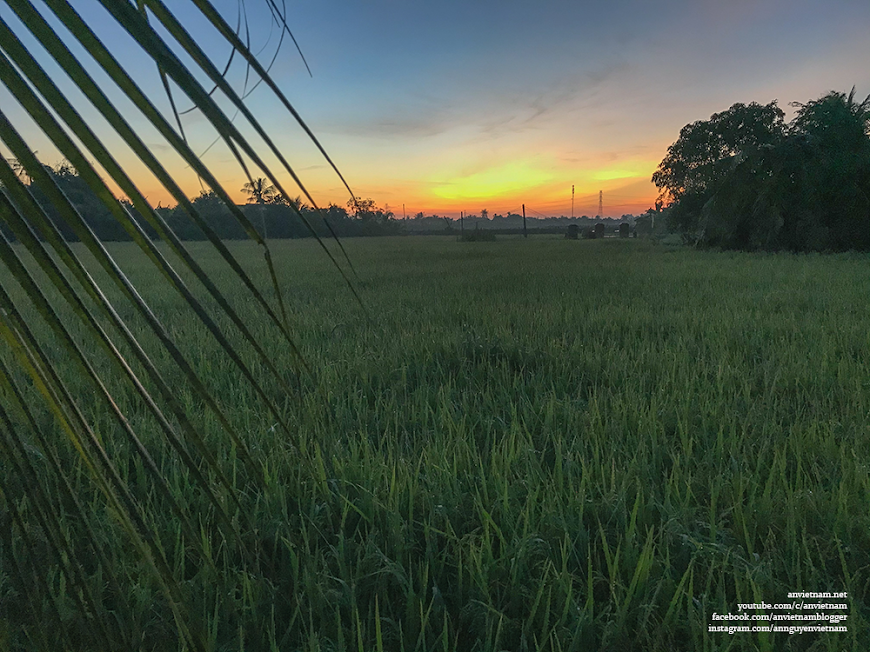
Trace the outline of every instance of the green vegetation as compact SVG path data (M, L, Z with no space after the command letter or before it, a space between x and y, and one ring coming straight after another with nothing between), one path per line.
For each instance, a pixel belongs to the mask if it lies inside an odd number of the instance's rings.
M487 241L491 242L496 240L496 236L493 232L476 228L464 232L461 237L462 241L473 242L482 242Z
M111 248L240 434L255 461L250 466L133 309L121 308L138 341L166 373L166 380L217 460L198 465L234 526L222 525L216 505L90 334L53 293L48 296L100 372L167 483L164 494L81 370L34 314L28 318L58 374L68 383L163 550L182 608L172 604L70 441L47 410L34 413L32 429L5 388L0 468L0 647L7 649L179 649L178 613L204 650L857 650L870 636L867 588L870 563L870 384L866 300L870 287L866 257L702 252L637 240L572 241L506 238L468 248L450 238L361 239L346 243L368 319L315 241L275 242L271 248L294 336L315 377L297 373L293 353L208 243L194 244L193 253L237 309L243 310L280 374L276 378L223 316L218 318L288 425L285 431L193 313L131 244ZM796 591L849 591L847 634L710 634L713 613L736 613L738 602L779 602ZM253 242L231 246L259 287L269 287L269 274ZM28 398L37 390L18 370L15 385ZM12 466L32 466L33 484L12 484L4 478L32 476ZM42 529L39 515L53 510L61 527ZM67 471L70 494L50 468L54 459ZM226 474L232 492L222 492L217 472ZM69 546L58 555L52 547L65 536ZM101 286L112 289L100 270L93 271ZM14 367L7 347L0 359Z
M241 190L249 199L249 205L232 207L246 217L261 236L276 239L315 237L330 237L333 233L342 237L394 235L401 232L403 223L395 219L393 213L377 206L372 199L349 201L347 209L333 204L321 209L314 209L298 197L288 200L263 178L259 177L245 183ZM60 189L94 234L104 242L131 242L134 234L122 224L70 162L65 160L52 167L42 164L36 180L27 175L21 163L13 158L7 161L18 180L34 197L39 206L57 227L67 241L79 241L80 236L52 201L51 185ZM159 216L181 241L204 241L208 236L195 220L200 219L220 238L226 240L240 240L249 239L246 230L220 195L213 190L203 191L196 197L181 201L173 208L160 207L154 211L155 219ZM158 238L158 232L149 220L140 219L139 224L148 238ZM16 234L4 223L0 221L0 233L14 242ZM120 204L130 216L137 213L133 203L123 199ZM0 194L8 194L0 180ZM196 219L192 216L192 209L197 212Z
M691 242L730 249L812 251L870 250L870 96L858 103L854 87L849 94L833 92L805 104L793 103L798 107L794 119L787 125L776 101L764 106L737 104L707 120L686 125L651 179L670 203L667 210L669 225Z
M11 118L0 110L0 260L0 650L602 650L855 649L868 638L868 343L863 302L868 286L865 258L737 256L671 249L660 238L660 205L636 226L650 241L503 240L464 246L452 238L356 241L349 257L331 235L381 235L398 230L391 211L359 198L320 210L278 148L221 72L160 0L99 3L138 46L134 75L149 58L166 85L188 97L244 169L251 206L239 207L185 138L181 120L168 121L67 2L47 0L38 12L29 2L8 3L20 35L0 20L0 81L22 109ZM722 127L745 129L746 120L717 122L688 168L702 175L684 187L662 178L669 192L708 192L697 216L702 241L734 247L847 248L866 235L866 103L833 93L805 106L778 141L743 147L740 133L706 158ZM778 601L794 590L848 592L848 631L840 634L750 634L736 638L707 630L714 613L734 612L740 602ZM333 162L251 52L207 0L195 0L196 9L302 129L344 183ZM133 152L178 205L154 210L116 154ZM180 157L203 181L202 195L187 198L155 153ZM34 123L66 162L50 169L36 159ZM51 59L66 75L63 90L42 65ZM278 178L292 179L302 194L293 200ZM111 257L97 238L135 242L111 245ZM303 232L319 238L290 243Z
M245 183L240 190L249 199L247 204L234 207L249 220L260 235L270 240L336 236L343 237L407 235L448 235L463 228L459 219L418 214L407 220L397 219L393 212L377 205L372 199L350 199L345 207L334 204L316 209L304 202L301 196L288 199L264 178L258 177ZM68 241L77 241L79 237L53 205L42 185L53 184L60 188L97 237L107 242L130 242L133 238L83 179L72 164L65 160L53 166L42 165L43 181L36 182L28 176L20 162L12 158L7 162ZM203 241L208 238L191 214L191 209L220 238L226 240L247 240L247 232L218 193L210 189L173 207L158 207L155 212L181 241ZM651 234L651 213L640 216L622 215L622 221L611 218L528 217L528 229L537 234L564 234L570 225L591 229L601 224L600 228L611 234L627 220L637 223L640 233ZM484 208L481 215L465 215L464 232L483 232L478 237L491 240L498 233L509 234L523 231L523 216L514 214L489 216ZM148 237L157 238L157 231L147 220L139 222ZM16 235L0 221L0 233L14 241ZM137 214L134 205L125 199L120 203L132 215ZM5 192L0 180L0 194Z

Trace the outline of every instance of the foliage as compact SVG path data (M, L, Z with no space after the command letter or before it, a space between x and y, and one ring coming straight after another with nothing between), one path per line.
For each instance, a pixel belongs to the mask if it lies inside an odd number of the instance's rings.
M708 121L698 121L683 127L677 141L669 147L668 152L651 179L662 192L662 199L670 200L675 206L668 217L673 228L692 232L697 226L703 206L713 196L739 159L779 143L785 134L784 113L774 101L766 105L736 103L729 110L712 115Z
M279 196L274 186L270 184L268 180L261 177L259 177L243 184L242 192L249 196L248 202L253 202L260 205L274 201L277 196Z
M346 203L357 225L355 235L382 235L395 234L401 232L401 223L395 219L393 212L377 206L374 200L353 198Z
M311 370L298 353L268 243L189 144L174 100L174 126L137 84L156 68L168 91L177 88L235 156L242 169L257 168L284 198L289 196L258 151L270 151L314 207L306 188L235 90L161 0L99 0L103 11L80 14L65 0L5 3L0 28L0 85L18 102L0 107L0 224L0 262L0 489L0 648L18 650L127 650L164 647L205 652L208 633L202 618L209 609L187 590L194 576L208 583L229 550L234 556L232 572L244 576L259 569L261 541L240 504L242 494L264 496L267 468L261 452L249 448L243 424L226 416L236 401L208 384L213 370L190 358L180 343L190 332L214 345L212 362L231 374L234 388L252 392L246 409L269 414L290 447L294 441L284 413L294 378ZM208 2L197 0L186 18L208 23L219 40L261 80L332 165L325 151L252 53ZM179 205L174 211L153 208L122 162L133 154ZM194 202L185 196L165 165L178 166L179 156L208 188ZM112 51L123 39L102 40L91 28L123 32L138 50L127 70ZM170 223L191 239L204 238L221 271L205 270ZM222 240L239 237L253 239L261 257L238 260ZM48 142L65 160L52 169L37 160L32 141ZM138 254L149 270L131 282L127 266ZM323 242L318 243L353 294L347 273ZM187 314L186 333L167 326L175 312ZM229 278L244 289L230 303L222 288ZM279 369L272 363L277 350L291 353L292 362ZM165 145L147 146L137 130L160 136ZM132 240L119 252L106 247L103 240ZM213 99L218 95L238 115L231 117ZM258 136L256 147L238 129ZM251 278L254 269L263 275L256 284ZM148 295L158 285L163 295Z
M863 471L855 451L865 450L866 387L852 381L866 367L863 324L849 308L867 293L851 263L811 270L828 291L803 294L804 306L819 307L811 341L793 343L795 291L778 303L769 286L740 287L769 276L686 256L686 269L654 264L659 283L652 284L649 267L605 251L585 269L575 246L561 259L529 242L496 265L461 267L445 253L376 248L362 274L375 313L347 300L357 290L318 234L345 218L358 235L394 228L393 215L371 203L321 211L247 105L161 0L99 0L105 16L137 43L136 70L125 70L66 0L46 0L37 11L29 2L7 2L23 41L0 19L0 81L21 106L16 116L0 111L0 139L17 163L0 162L0 219L18 242L0 241L0 569L0 645L11 650L446 649L489 648L710 649L706 615L752 593L779 595L802 580L816 589L848 590L857 603L848 640L854 648L867 631L860 573L868 566ZM187 142L178 114L175 127L128 76L150 60L169 89L180 88L245 168L255 168L284 200L240 208ZM193 0L197 10L330 159L252 53L207 1ZM133 152L178 204L175 210L153 209L114 151ZM46 169L14 123L23 112L69 163ZM316 240L304 244L266 241L270 218L283 225L288 210ZM163 165L179 157L202 179L204 191L191 202ZM298 185L311 210L294 202L259 152L267 150ZM114 132L95 133L69 98L82 98ZM164 162L130 124L159 133L171 153ZM220 95L258 139L255 147L212 97ZM101 70L100 85L59 36L60 31ZM24 42L65 73L62 90ZM759 303L779 307L763 320L738 308ZM612 301L595 301L575 283L579 275ZM111 229L132 242L106 245L99 238ZM789 363L771 374L764 357L781 357ZM505 252L488 246L477 253L492 260Z
M493 232L476 228L467 230L462 235L462 241L469 242L496 241L496 234Z
M725 140L728 132L715 115L708 123L696 123L685 128L652 179L671 197L669 224L700 244L738 249L786 249L794 251L870 250L870 97L857 103L854 88L850 94L833 92L806 104L800 104L793 120L783 130L779 121L770 119L777 110L774 103L767 106L767 118L747 127L732 120L729 129L746 129L746 136L738 146L716 151L714 156L697 154L708 151L707 143Z
M64 160L53 167L43 166L48 181L61 191L69 201L75 206L89 228L99 235L103 241L123 241L131 239L127 232L88 184L81 177L69 161ZM64 238L71 242L79 239L75 231L60 214L46 194L47 189L30 180L27 176L18 171L17 176L27 184L33 197L57 227ZM12 158L12 170L22 170L22 165ZM136 214L128 210L133 206L129 202L124 206L130 215ZM150 235L155 236L156 232L148 226Z
M249 219L259 233L272 239L337 236L342 237L387 235L400 233L403 225L383 209L376 207L372 200L366 200L352 217L344 208L331 204L325 209L313 209L299 196L287 199L271 186L263 186L263 178L253 180L258 184L253 191L246 184L250 205L235 207ZM182 202L175 209L162 209L161 217L180 241L200 241L208 238L191 214L193 208L201 219L221 240L236 240L248 238L248 234L221 196L213 190L204 190L187 204ZM98 238L105 241L131 241L133 238L68 162L45 168L51 180L62 192ZM68 242L79 241L79 235L57 212L37 184L29 183L28 188L59 229ZM140 225L150 238L158 238L156 230L146 221ZM134 216L138 213L133 204L125 200L124 204L129 215ZM4 232L13 241L15 235L0 224L0 232ZM13 168L17 165L12 158Z
M192 546L168 544L167 554L208 649L219 650L597 650L603 651L858 650L870 634L866 575L870 562L870 519L866 507L870 356L863 303L870 289L864 258L721 253L681 248L662 251L641 240L567 241L556 235L548 239L502 239L488 247L462 247L451 238L358 239L348 243L373 320L366 320L312 240L272 242L280 285L293 299L291 314L301 351L318 375L302 378L286 403L287 434L266 410L253 410L258 399L182 299L131 244L109 245L149 304L159 306L168 331L183 334L178 343L253 451L263 451L264 487L250 483L234 448L181 375L166 378L192 418L203 422L219 466L232 471L240 504L231 514L246 523L242 540L222 537L212 507L151 417L128 409L183 512L194 514L207 557L200 562ZM65 465L83 516L69 498L56 501L59 521L84 562L85 580L134 634L136 644L112 649L179 650L170 607L111 516L69 441L56 436L47 450ZM30 552L43 564L45 587L25 566L23 579L7 564L0 576L0 610L11 650L40 648L25 637L46 635L48 649L97 650L87 631L94 623L73 608L74 592L61 589L61 563L35 520L37 503L12 490L31 527L0 529L0 546L25 562ZM752 595L774 604L794 590L849 591L846 633L771 633L763 647L756 634L711 633L712 613L732 613ZM149 484L131 446L101 413L98 400L82 400L112 457L131 490ZM233 304L251 309L244 283L229 277L207 242L190 247ZM160 541L178 542L182 528L167 496L153 491L148 504ZM110 581L94 562L84 527L91 526L128 603L104 588ZM62 378L85 390L78 367L57 340L46 349ZM55 595L63 612L62 628L81 637L64 646L62 630L43 626ZM53 491L49 458L28 452L35 471ZM277 345L268 349L278 368L294 367L292 351ZM253 261L258 245L235 241L229 247L240 260ZM142 321L130 324L149 352L160 348ZM119 389L115 398L127 409L140 403L132 388ZM267 393L282 396L278 380L263 374ZM51 416L41 409L35 416L50 434Z

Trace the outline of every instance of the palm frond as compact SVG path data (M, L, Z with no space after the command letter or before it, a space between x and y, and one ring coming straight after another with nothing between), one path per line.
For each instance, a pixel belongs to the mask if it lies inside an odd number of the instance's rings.
M10 115L0 107L0 143L15 159L0 162L0 218L17 243L0 236L0 342L0 517L11 526L0 559L11 569L21 592L37 577L35 592L28 594L30 617L14 643L46 649L133 649L144 633L130 619L129 587L143 583L143 571L163 594L163 608L154 608L167 623L173 622L182 648L208 649L204 620L190 608L182 579L193 572L217 572L214 549L234 550L246 567L258 564L244 544L253 530L238 492L240 486L269 491L260 454L253 451L159 314L37 158L29 141L35 134L18 128ZM187 140L170 92L175 127L67 0L47 0L39 9L29 0L5 0L18 21L14 27L0 15L0 81L152 265L152 273L183 301L292 444L295 438L276 395L293 396L286 373L274 365L276 341L293 353L301 370L311 372L294 339L269 246ZM267 200L272 187L294 207L287 189L212 96L219 90L253 129L314 207L314 198L225 77L236 54L275 93L337 172L336 166L254 56L208 2L194 4L225 39L232 54L221 72L160 0L101 1L107 12L157 66L167 91L173 83L209 121L234 156L260 202ZM247 235L261 247L274 301L270 300L219 237L93 74L94 63L225 205ZM110 143L118 142L134 153L200 229L259 310L240 313L160 214L152 207ZM91 127L80 107L46 69L47 62L62 69L74 87L114 132L113 139ZM246 470L244 478L221 462L205 429L206 420L218 423ZM165 475L167 465L179 465L203 501L182 500ZM207 91L174 52L182 49L214 86ZM177 396L180 378L204 410L194 416ZM131 552L122 560L106 549L105 540L125 536ZM263 317L276 337L267 347L252 325ZM269 0L269 10L294 42L285 20L286 12ZM359 301L351 282L326 245L317 239ZM93 61L80 60L66 40L70 35ZM109 180L130 200L125 207L110 190ZM161 239L174 258L149 238L146 226ZM64 240L62 225L82 243L76 246ZM58 21L70 32L63 39L52 26ZM136 431L140 423L153 424L147 437ZM171 510L171 521L162 520L156 509ZM45 50L38 54L25 44L34 40ZM246 350L269 376L257 373ZM130 324L132 318L143 324L145 336ZM247 160L265 176L253 178ZM38 628L47 616L57 627ZM195 289L183 278L188 274L200 284ZM43 539L49 556L36 554Z

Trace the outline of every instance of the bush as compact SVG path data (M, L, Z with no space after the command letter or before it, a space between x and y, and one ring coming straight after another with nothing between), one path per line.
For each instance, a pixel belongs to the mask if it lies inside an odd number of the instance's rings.
M467 242L494 241L496 240L496 236L493 232L481 230L477 228L466 232L462 236L462 241Z

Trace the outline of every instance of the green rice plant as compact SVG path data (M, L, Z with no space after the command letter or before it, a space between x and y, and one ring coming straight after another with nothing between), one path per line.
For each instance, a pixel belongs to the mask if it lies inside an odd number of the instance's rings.
M605 250L568 248L563 240L505 241L490 250L461 251L450 239L395 239L351 243L366 302L380 318L374 325L363 320L339 299L340 285L323 281L313 257L292 256L309 274L295 274L292 289L309 325L301 347L312 360L320 360L336 426L316 430L319 450L335 459L333 483L315 467L305 474L318 493L310 498L324 556L311 551L311 563L324 569L305 597L322 604L320 642L362 636L364 650L376 647L374 601L377 596L383 642L398 649L523 649L752 649L763 644L757 634L728 636L706 631L713 612L724 613L760 594L769 603L802 586L855 591L849 608L866 614L866 592L847 578L862 573L866 535L835 514L860 514L865 470L867 386L859 381L867 350L862 316L852 308L866 287L861 257L733 256L653 247L645 243L618 242ZM846 634L769 635L771 649L854 649L866 634L866 616L856 615ZM836 544L844 526L851 532L844 572ZM338 628L335 604L352 605ZM839 493L830 478L850 478Z
M143 298L139 279L133 282L37 160L28 141L6 112L0 112L0 138L17 163L0 163L0 216L19 244L0 243L0 256L6 268L0 287L0 333L5 344L2 380L3 518L12 531L3 548L4 560L18 577L11 591L21 594L35 578L39 589L31 595L29 613L2 617L3 625L17 623L9 645L50 649L137 649L150 626L136 615L135 586L159 586L157 628L175 630L182 648L205 650L219 629L196 613L196 604L184 586L187 577L225 572L238 575L242 611L254 600L249 573L269 562L256 552L256 530L239 498L243 491L266 489L261 451L253 451L226 410L236 408L208 386L209 367L195 364L160 310ZM269 247L179 132L175 130L67 0L51 0L38 10L29 0L5 2L18 27L45 50L39 60L5 19L0 19L0 81L135 242L168 292L176 293L219 348L218 360L227 361L255 393L251 406L267 411L291 443L295 434L286 421L287 398L294 395L286 369L279 370L265 350L279 343L295 354L290 370L311 371L296 348ZM287 197L275 174L195 76L202 72L242 115L311 202L315 204L287 161L221 74L161 0L143 0L137 4L102 1L105 10L159 70L166 86L170 79L206 117L249 176L243 154ZM97 133L44 67L46 60L59 67L123 145L132 150L196 222L260 313L235 307L148 202L116 157L108 132ZM91 76L95 67L216 193L262 251L269 280L259 286L203 219L103 86ZM266 83L330 161L316 139L247 48L207 2L197 2L200 12ZM67 36L88 53L87 62L73 53L46 17L67 28ZM73 230L83 247L69 246L55 220ZM77 367L70 375L58 375L59 354ZM116 183L130 204L119 203L104 179ZM169 449L143 434L154 424ZM132 554L120 554L109 541L126 540ZM251 332L265 318L271 330L268 336ZM143 224L156 231L166 248L150 240ZM232 460L219 459L224 445L231 448ZM208 428L222 432L226 439L216 443ZM194 71L181 62L179 51L193 61ZM202 498L190 504L183 499L191 491ZM271 286L269 301L261 288ZM164 521L163 507L173 516Z
M464 232L461 236L461 240L465 242L474 242L495 241L496 237L495 233L477 228Z

